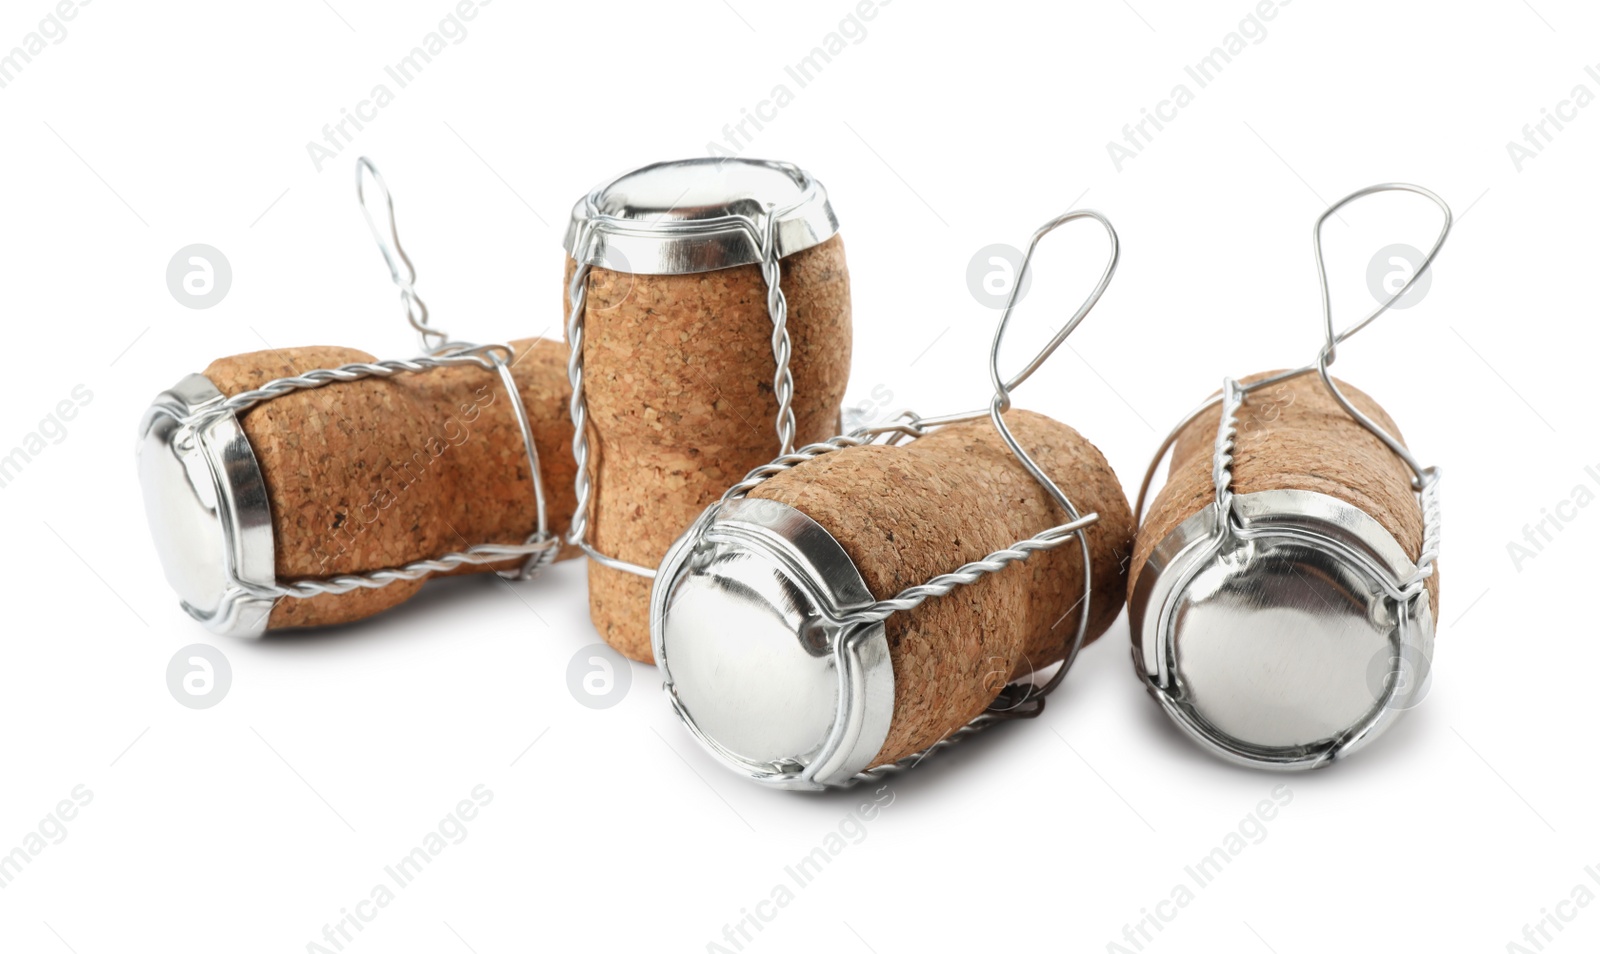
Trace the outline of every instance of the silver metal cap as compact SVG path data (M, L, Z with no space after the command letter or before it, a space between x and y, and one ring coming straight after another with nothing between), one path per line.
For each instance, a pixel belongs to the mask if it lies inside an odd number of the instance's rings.
M225 398L209 379L197 374L185 377L176 387L157 396L142 418L136 451L138 470L152 537L167 580L179 596L184 608L214 633L255 637L263 632L275 600L264 588L275 586L273 529L266 488L256 457L234 413L217 408Z
M883 623L845 627L831 621L874 601L858 570L840 545L825 529L795 508L769 500L743 498L711 506L665 556L652 593L651 628L654 653L676 712L701 744L728 767L754 780L780 788L812 790L843 783L866 768L885 742L893 712L894 680Z
M761 262L761 230L769 213L777 218L776 239L778 258L824 243L838 231L838 222L822 185L802 169L784 162L706 157L653 164L625 174L595 189L575 206L563 245L577 262L633 274L689 274Z
M1217 534L1215 504L1185 521L1157 545L1137 584L1130 606L1136 668L1169 716L1205 749L1238 765L1285 770L1316 768L1352 754L1384 732L1426 690L1423 678L1396 679L1396 661L1423 676L1432 653L1434 623L1426 589L1413 600L1402 598L1401 583L1412 579L1417 568L1391 534L1370 515L1335 498L1307 491L1279 490L1234 496L1234 532Z

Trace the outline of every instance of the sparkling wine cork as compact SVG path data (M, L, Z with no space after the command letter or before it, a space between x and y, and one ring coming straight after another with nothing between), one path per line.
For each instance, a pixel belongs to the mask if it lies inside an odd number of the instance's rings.
M826 785L926 749L982 714L1008 683L1065 659L1077 631L1083 587L1082 553L1075 539L893 614L835 657L825 651L841 631L826 620L912 587L1070 520L985 419L948 426L907 444L858 446L821 455L769 478L741 498L714 510L669 556L656 592L656 647L680 714L707 746L740 772L767 779L793 775L823 759L813 778ZM1072 428L1038 414L1013 409L1005 417L1019 442L1083 513L1099 513L1087 532L1093 581L1085 643L1100 636L1121 612L1134 520L1120 483L1100 452ZM840 680L851 687L841 702Z
M772 307L757 244L735 224L712 228L708 224L778 206L777 265L787 315L795 447L836 434L850 364L851 338L849 283L842 241L822 187L803 172L785 164L711 160L661 164L639 170L598 189L576 208L567 248L588 266L582 314L582 370L592 488L586 539L599 553L653 571L673 540L730 485L779 453ZM592 562L589 568L590 617L606 641L631 659L649 661L649 577ZM564 287L570 286L578 262L568 257ZM698 230L686 236L670 231L687 223Z
M400 579L383 586L299 598L250 590L398 567L484 544L522 544L539 525L533 482L511 400L498 373L475 365L457 364L290 391L234 413L194 417L200 406L310 371L376 361L364 352L338 347L308 347L256 352L218 360L158 399L146 418L139 459L150 522L167 575L190 612L219 632L253 635L267 629L320 626L358 620L405 601L424 581ZM560 535L573 509L573 474L565 347L558 341L528 339L511 343L510 369L528 416L538 454L550 532ZM468 563L453 573L518 569L522 556L491 563ZM184 417L201 420L186 429ZM559 556L578 555L573 546Z
M1425 580L1425 599L1395 600L1392 588L1414 576L1423 547L1424 521L1409 466L1340 406L1313 372L1249 393L1239 411L1232 455L1233 511L1246 533L1215 545L1213 457L1222 408L1213 406L1182 429L1173 445L1168 481L1152 502L1139 530L1128 587L1136 666L1173 719L1207 749L1234 762L1277 768L1307 768L1327 764L1373 739L1402 704L1385 697L1394 664L1426 666L1438 603L1438 572ZM1367 394L1338 381L1352 404L1399 441L1393 420ZM1241 379L1244 384L1273 376L1274 372Z
M1414 561L1420 556L1423 524L1409 469L1380 440L1346 413L1314 374L1306 374L1251 395L1239 412L1233 464L1233 487L1236 495L1268 490L1303 490L1329 495L1375 517ZM1167 483L1154 499L1139 531L1129 582L1131 594L1155 545L1184 521L1213 502L1212 456L1221 410L1213 407L1187 426L1174 444ZM1339 386L1359 410L1403 442L1400 431L1386 412L1367 394L1339 380ZM1438 573L1426 582L1433 606L1438 608ZM1239 379L1245 385L1281 372L1266 372Z

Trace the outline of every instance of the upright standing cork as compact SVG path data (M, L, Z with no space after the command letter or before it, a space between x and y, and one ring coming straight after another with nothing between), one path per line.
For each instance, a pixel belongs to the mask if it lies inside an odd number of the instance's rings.
M249 483L261 483L270 512L271 576L278 584L396 567L485 543L521 544L537 527L536 503L521 434L500 375L475 366L458 365L295 390L247 408L236 417L259 469L223 466L223 495L247 493ZM510 343L515 355L511 370L530 420L541 467L550 530L559 536L573 511L573 472L565 346L556 341L529 339ZM375 359L362 351L332 347L306 347L258 352L215 360L203 375L224 397L255 389L272 380ZM395 605L414 595L423 582L401 580L379 588L301 598L279 597L264 622L267 629L320 626L357 620ZM241 560L224 552L196 553L175 539L189 516L175 507L149 514L170 577L192 575L195 564ZM170 494L152 463L146 482L146 497L155 502ZM520 559L463 567L457 573L516 568ZM163 460L164 447L145 446L140 454ZM185 485L196 482L192 463ZM194 612L191 595L179 590Z
M758 483L746 497L717 505L671 551L658 578L652 614L654 645L678 713L708 748L741 773L786 788L822 788L928 748L981 715L1011 680L1025 678L1066 658L1076 637L1085 583L1082 551L1076 537L872 623L846 621L852 614L1073 519L1010 451L989 419L948 426L907 444L858 446L822 454ZM1070 427L1035 413L1013 409L1005 417L1018 442L1082 512L1100 516L1086 531L1092 577L1085 644L1101 635L1120 614L1135 521L1121 486L1100 452Z
M1267 490L1308 490L1333 497L1372 515L1395 539L1414 562L1421 555L1423 519L1412 484L1413 475L1405 463L1338 404L1315 374L1305 374L1249 395L1240 410L1233 454L1233 490L1238 495ZM1214 406L1188 425L1174 443L1167 483L1152 502L1139 530L1128 587L1131 595L1153 548L1180 524L1213 502L1212 459L1221 410ZM1339 380L1339 386L1355 406L1403 444L1400 432L1388 414L1365 393ZM1438 612L1438 573L1426 582L1434 614ZM1267 372L1240 379L1243 385L1281 372Z
M607 556L653 571L675 538L730 485L779 454L771 295L751 238L738 230L734 217L774 207L791 209L777 231L800 249L779 258L780 287L786 300L796 447L835 435L850 366L851 328L849 281L843 246L820 185L790 165L729 160L668 163L642 169L601 188L578 206L567 251L583 257L582 230L596 227L608 243L606 267L590 260L582 322L583 394L587 403L590 477L593 483L587 542ZM608 643L633 660L650 660L649 578L595 563L589 566L590 609L594 624ZM712 236L660 237L688 222L703 230L711 220L735 223ZM655 233L646 249L617 244ZM605 232L605 224L625 220L622 238ZM569 256L563 289L569 286L578 263Z

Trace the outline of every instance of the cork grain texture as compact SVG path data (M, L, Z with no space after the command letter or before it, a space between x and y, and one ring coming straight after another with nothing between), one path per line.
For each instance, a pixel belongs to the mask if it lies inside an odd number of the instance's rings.
M777 456L775 370L766 283L757 264L685 275L636 275L595 267L590 270L584 321L584 391L589 413L590 471L594 489L589 537L601 552L645 567L656 568L674 539L731 485ZM850 368L851 316L848 274L841 237L782 258L780 285L787 299L797 447L834 436ZM652 662L649 631L650 580L591 562L588 569L591 619L606 642L631 659ZM568 258L564 290L576 265Z
M474 367L455 367L386 378L370 378L289 393L250 408L240 419L262 471L272 512L276 575L280 582L370 571L437 556L483 542L521 543L536 525L531 481L510 403L498 374ZM573 510L573 466L564 344L532 338L511 344L517 356L511 369L526 403L539 452L552 531L563 532ZM377 360L365 352L339 347L300 347L251 353L217 360L203 372L225 396L251 390L273 379L346 364ZM323 626L362 619L402 602L417 592L424 581L400 581L378 589L279 600L268 618L269 629ZM462 568L466 572L486 572L494 566Z
M750 494L794 506L828 530L856 564L875 599L883 599L1070 519L1011 453L988 420L953 425L901 446L872 445L826 454L767 480ZM1083 584L1081 552L1075 540L889 617L885 626L895 680L894 711L888 736L872 765L890 763L927 747L982 713L1007 682L1063 660L1075 633ZM1031 411L1012 410L1005 417L1018 440L1083 513L1098 512L1101 520L1088 530L1094 585L1085 645L1100 636L1120 614L1135 524L1123 488L1100 452L1072 428Z
M1377 438L1349 416L1313 372L1248 395L1239 413L1233 465L1233 487L1237 495L1276 489L1307 490L1327 495L1365 511L1387 529L1413 561L1420 557L1423 526L1410 469ZM1215 406L1187 426L1174 444L1167 483L1153 500L1138 535L1128 591L1129 597L1154 547L1184 521L1215 500L1211 471L1214 446L1221 410ZM1402 435L1388 414L1368 395L1340 380L1335 379L1353 405L1404 444ZM1438 565L1426 584L1432 609L1437 619L1439 603ZM1246 384L1281 372L1264 372L1239 380Z

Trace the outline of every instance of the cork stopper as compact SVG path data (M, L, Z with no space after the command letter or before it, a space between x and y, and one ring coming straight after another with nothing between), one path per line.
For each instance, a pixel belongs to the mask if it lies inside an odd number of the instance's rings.
M1422 592L1400 590L1414 579L1424 541L1424 520L1409 465L1344 410L1316 374L1304 374L1248 394L1239 410L1232 454L1232 500L1226 525L1216 521L1213 457L1221 406L1200 415L1175 438L1168 482L1151 505L1139 532L1128 591L1135 666L1156 700L1176 725L1207 751L1235 764L1285 771L1323 767L1366 747L1421 697L1431 657L1438 602L1438 572L1426 577ZM1340 382L1354 407L1399 441L1398 429L1369 396Z
M522 543L537 525L536 507L520 432L499 375L478 367L454 366L387 378L368 378L289 393L246 409L239 419L259 467L270 508L275 577L281 583L391 567L484 543ZM573 474L565 347L560 342L529 339L510 343L515 355L511 369L529 416L539 454L551 531L562 533L573 508ZM365 352L338 347L305 347L257 352L216 360L203 373L223 395L231 396L282 377L375 359ZM265 624L271 629L328 625L361 619L405 601L421 587L423 581L398 581L381 588L276 601ZM515 561L463 568L462 573L515 568Z
M594 483L589 540L600 552L644 567L656 567L675 538L729 486L777 455L775 374L767 285L758 264L686 274L643 275L590 267L584 322L584 387L590 423L590 474ZM850 366L851 320L848 274L841 237L835 237L781 259L781 287L787 299L797 447L835 435ZM649 579L591 562L588 570L591 618L606 642L631 659L650 662ZM570 283L576 264L568 257L565 286Z
M923 750L981 715L1007 684L1064 660L1076 635L1084 583L1082 553L1075 539L869 625L833 622L1071 519L1015 458L987 419L952 425L906 444L857 446L821 455L763 481L746 497L721 505L672 549L655 592L656 647L678 712L695 735L728 764L753 778L788 788L821 787ZM1101 517L1086 533L1094 579L1085 643L1100 636L1119 615L1134 521L1120 484L1099 451L1073 429L1041 415L1013 409L1005 418L1022 446L1081 509Z
M1315 374L1306 374L1250 395L1240 409L1233 458L1233 488L1237 495L1269 490L1306 490L1334 497L1374 517L1394 538L1413 562L1420 557L1423 532L1422 517L1407 466L1335 401ZM1188 425L1174 442L1167 483L1152 501L1139 532L1127 591L1132 594L1154 547L1183 522L1213 502L1212 456L1221 410L1214 406ZM1403 443L1403 436L1388 414L1367 394L1341 380L1337 384L1356 407ZM1437 614L1439 593L1437 572L1426 582L1431 604ZM1240 379L1245 385L1281 372L1266 372Z

